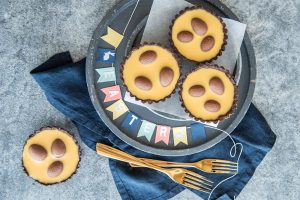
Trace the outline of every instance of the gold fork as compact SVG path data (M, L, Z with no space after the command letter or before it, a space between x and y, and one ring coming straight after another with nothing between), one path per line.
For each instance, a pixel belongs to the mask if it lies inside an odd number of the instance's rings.
M141 159L149 163L162 167L193 167L205 172L210 173L231 174L236 174L238 170L238 163L226 160L218 159L204 159L196 162L190 163L186 163L172 162L157 160L152 159L140 158ZM130 165L133 167L142 167L131 163Z
M203 176L189 170L181 168L163 168L147 162L147 161L138 158L121 151L109 146L102 144L98 143L96 146L97 153L101 155L106 157L115 159L120 161L132 163L136 165L149 168L154 169L161 172L166 174L167 175L174 181L185 186L201 191L206 193L210 193L213 182Z

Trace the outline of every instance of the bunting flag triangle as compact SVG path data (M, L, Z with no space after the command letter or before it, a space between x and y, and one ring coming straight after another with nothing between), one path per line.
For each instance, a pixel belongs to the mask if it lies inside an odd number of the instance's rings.
M97 72L100 76L97 82L100 83L114 81L116 80L115 69L114 67L110 67L108 68L104 68L96 69Z
M184 127L175 127L173 128L173 132L174 146L178 145L181 142L187 145L188 145L187 133L187 129L184 125Z
M150 142L153 134L156 127L156 125L152 123L145 120L143 120L142 124L139 130L137 137L140 137L145 136L148 141Z
M113 113L113 120L117 119L121 116L128 111L128 107L126 105L123 101L122 99L119 100L110 106L105 109Z
M169 144L170 132L171 127L167 126L157 125L156 135L155 139L155 143L157 143L161 141L162 141L167 145Z
M196 123L191 125L191 130L192 140L197 142L198 144L200 140L201 143L203 143L207 140L205 128L203 124L199 123Z
M131 133L136 133L141 122L141 119L137 116L130 112L128 112L128 113L124 120L122 124L122 127Z
M123 40L124 36L112 29L113 28L107 27L107 34L101 37L101 39L102 39L108 43L116 48L118 47L122 40Z
M118 85L114 86L105 88L102 88L101 90L105 95L105 97L104 102L107 103L105 102L110 102L116 100L118 100L122 98L121 93L120 86Z
M116 51L113 49L100 48L96 51L98 52L97 62L108 63L109 63L113 64L115 60L116 55Z

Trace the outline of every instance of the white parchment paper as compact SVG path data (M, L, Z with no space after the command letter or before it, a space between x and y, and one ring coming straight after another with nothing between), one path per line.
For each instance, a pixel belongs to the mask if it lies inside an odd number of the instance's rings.
M160 43L166 46L170 47L169 40L169 27L176 14L180 11L187 7L193 6L194 5L182 0L154 0L148 19L144 32L141 43L146 42L155 42ZM223 18L228 30L228 38L226 48L222 55L216 60L213 63L217 64L226 68L232 73L234 69L240 50L246 28L246 25L236 21L227 18ZM178 91L164 102L149 104L140 102L131 97L128 92L125 95L125 101L148 108L148 109L162 112L178 117L182 118L184 120L192 120L184 110L181 106ZM191 69L185 69L182 73L187 73Z

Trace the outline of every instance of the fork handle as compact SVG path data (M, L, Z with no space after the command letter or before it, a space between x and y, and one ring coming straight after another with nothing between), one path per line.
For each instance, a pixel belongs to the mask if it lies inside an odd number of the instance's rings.
M172 162L159 160L143 158L139 158L142 160L148 163L154 164L154 165L162 167L194 167L193 163L188 163ZM132 163L129 164L133 167L139 168L137 167L142 167L144 166L138 165L136 165Z
M150 163L148 163L145 161L131 155L119 150L109 146L99 143L97 143L96 148L97 153L100 155L110 158L125 162L127 162L135 164L135 165L149 168L154 169L161 172L166 173L168 172L165 169Z

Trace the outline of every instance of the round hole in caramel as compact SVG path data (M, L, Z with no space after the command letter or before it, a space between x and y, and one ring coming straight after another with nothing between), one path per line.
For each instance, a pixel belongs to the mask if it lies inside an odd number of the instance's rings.
M207 24L202 20L198 18L193 18L191 22L191 25L195 33L199 35L205 35L206 31L207 33L208 28Z
M208 100L210 101L206 101L204 105L204 107L207 111L212 112L217 112L219 111L221 107L219 103L218 102L213 100Z
M64 142L60 139L58 139L54 140L54 142L52 143L51 150L52 155L53 155L58 158L64 156L66 152L66 147Z
M32 144L29 148L29 154L32 159L36 161L41 161L45 160L47 156L47 152L45 148L40 145L36 144Z
M205 37L202 41L200 47L201 45L201 50L205 52L209 51L210 50L214 47L215 43L215 41L213 37L212 36L209 36Z
M160 72L160 82L163 87L166 87L172 83L174 76L174 72L171 68L167 67L164 67Z
M58 176L62 173L63 169L63 163L60 161L56 161L52 163L48 168L47 172L48 176L54 178L52 177L56 177Z
M203 86L199 85L196 85L192 86L189 90L189 94L194 97L200 97L204 95L205 93L205 88Z
M180 42L187 43L193 40L193 36L194 37L192 33L188 31L182 31L177 34L177 38Z
M213 77L209 82L210 89L215 93L219 95L222 95L224 92L224 85L221 79L217 77Z
M139 61L143 64L149 64L155 61L157 57L157 53L155 51L149 50L145 52L141 54L141 55L139 59Z
M147 91L151 90L152 89L152 85L151 81L147 78L143 76L140 76L135 79L135 83L136 87L142 90Z

